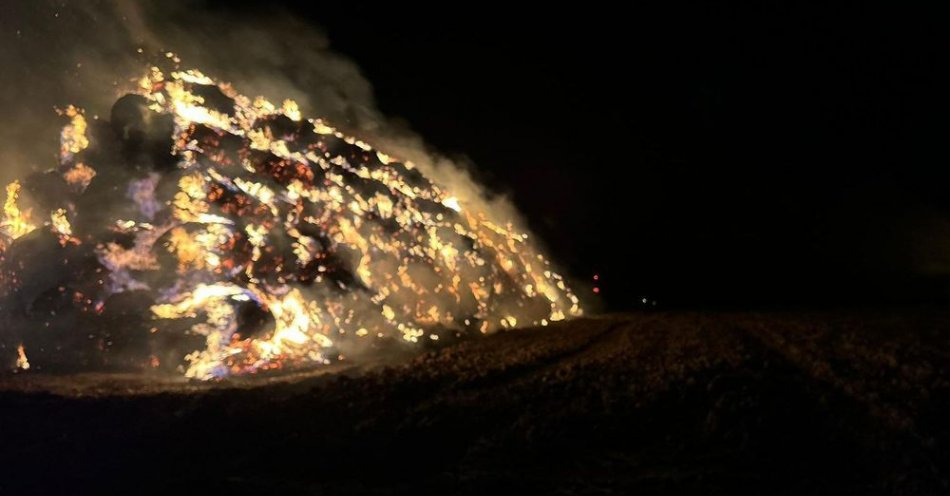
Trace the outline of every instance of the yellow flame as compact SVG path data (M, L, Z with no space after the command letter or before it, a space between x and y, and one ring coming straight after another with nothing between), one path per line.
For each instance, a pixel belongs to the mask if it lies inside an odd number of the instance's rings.
M298 104L294 100L288 99L283 101L282 108L282 113L292 120L296 121L300 121L302 117Z
M74 106L70 105L64 110L59 112L70 119L70 123L62 129L60 141L61 145L61 158L65 161L89 146L89 141L86 135L88 125L82 110Z
M2 222L0 222L0 230L10 238L14 240L26 235L36 229L35 225L30 222L30 211L21 211L18 206L18 202L21 188L19 181L14 181L6 186L6 199L4 205L4 216Z
M72 227L67 217L66 209L60 208L53 211L50 216L50 226L53 232L57 234L60 239L60 243L64 246L69 243L79 244L79 240L73 237Z
M22 343L17 346L17 354L16 367L20 369L25 371L30 369L30 364L23 345Z

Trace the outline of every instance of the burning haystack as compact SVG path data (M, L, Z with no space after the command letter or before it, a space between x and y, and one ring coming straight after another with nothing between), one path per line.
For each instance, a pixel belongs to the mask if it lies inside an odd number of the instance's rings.
M142 367L165 368L203 379L309 363L324 363L359 353L376 338L417 342L523 325L542 325L582 313L578 300L547 261L513 225L431 181L418 166L394 158L318 119L304 119L293 100L278 106L262 98L248 98L195 70L150 68L132 93L115 102L109 120L88 117L74 106L60 112L69 121L62 131L59 168L8 185L0 232L0 342L12 365L53 368Z

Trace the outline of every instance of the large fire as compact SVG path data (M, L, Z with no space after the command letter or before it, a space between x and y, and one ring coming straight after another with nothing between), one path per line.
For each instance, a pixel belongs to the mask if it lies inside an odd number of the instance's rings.
M60 112L69 121L62 131L59 169L7 186L0 236L0 293L7 334L0 342L18 345L12 357L22 370L28 367L23 341L35 366L42 363L28 342L45 331L89 340L101 352L120 340L144 343L137 349L145 366L171 366L194 378L205 379L306 363L328 363L365 348L367 340L386 338L412 342L527 325L543 325L583 313L576 297L547 261L511 223L435 184L410 162L400 161L318 119L304 120L296 103L287 99L279 106L259 97L252 99L198 71L151 67L138 83L136 92L117 101L109 121L90 119L75 106ZM119 315L120 328L93 332L97 316Z

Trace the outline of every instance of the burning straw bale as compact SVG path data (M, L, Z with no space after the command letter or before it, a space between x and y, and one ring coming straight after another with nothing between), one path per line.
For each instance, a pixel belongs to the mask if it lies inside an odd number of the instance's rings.
M393 157L319 119L304 119L293 100L275 104L261 98L250 98L196 70L151 67L138 82L136 91L116 100L108 120L90 118L73 106L60 111L64 119L58 168L9 185L0 234L3 332L0 337L12 367L21 344L37 369L160 368L203 379L311 363L327 363L378 349L377 338L419 343L525 325L543 325L583 313L579 301L550 263L511 222L429 180L423 168Z

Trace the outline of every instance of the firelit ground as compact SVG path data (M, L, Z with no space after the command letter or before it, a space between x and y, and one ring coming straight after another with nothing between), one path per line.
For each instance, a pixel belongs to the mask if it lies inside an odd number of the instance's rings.
M572 321L548 328L505 333L462 342L391 365L367 370L344 368L265 380L212 385L92 376L58 378L21 374L3 379L0 397L0 494L60 493L262 494L946 494L950 477L950 311L906 308L893 312L706 313L621 315Z

